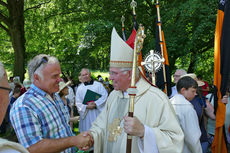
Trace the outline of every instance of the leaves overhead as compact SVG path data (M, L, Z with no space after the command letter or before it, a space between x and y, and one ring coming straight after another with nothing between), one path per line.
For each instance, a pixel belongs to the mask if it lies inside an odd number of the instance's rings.
M115 1L107 0L27 0L24 3L25 30L26 44L26 64L31 58L40 53L44 53L54 55L61 61L62 71L75 77L82 67L87 67L91 69L108 70L109 66L110 39L111 35L112 27L115 27L121 36L121 16L124 15L125 19L126 38L130 35L133 27L132 10L130 6L131 0L117 0ZM213 57L211 53L213 50L213 46L217 6L218 4L216 0L189 0L185 1L179 0L160 0L160 10L162 23L165 36L171 70L173 71L177 68L184 68L201 74L206 67L202 68L205 61L209 66L209 72L212 72ZM148 53L150 49L155 49L155 30L156 10L155 5L152 0L136 0L137 4L136 12L137 16L137 22L142 23L145 27L146 37L143 50L144 55ZM0 60L7 64L9 70L13 70L10 65L13 61L12 56L13 52L8 35L3 29L0 29ZM8 13L4 6L0 4L0 13L6 15ZM209 60L203 61L198 59L205 57ZM199 61L192 65L193 60ZM191 54L196 57L191 59Z

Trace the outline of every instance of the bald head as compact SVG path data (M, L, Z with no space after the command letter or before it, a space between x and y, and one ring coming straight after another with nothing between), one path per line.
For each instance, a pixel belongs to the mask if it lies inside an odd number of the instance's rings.
M188 73L183 69L177 69L174 74L174 83L177 84L177 83L181 76L182 76Z
M83 68L80 73L80 78L82 82L87 82L91 81L91 74L89 69L85 68Z

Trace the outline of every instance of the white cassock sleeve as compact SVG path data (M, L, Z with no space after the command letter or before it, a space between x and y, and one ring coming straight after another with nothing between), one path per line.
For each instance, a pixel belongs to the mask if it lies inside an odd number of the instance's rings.
M97 109L101 112L104 107L108 94L106 90L102 84L98 82L94 82L93 86L91 86L85 87L82 83L78 88L78 89L76 93L75 100L76 105L79 113L82 117L86 115L87 111L86 106L88 106L82 103L84 99L87 89L91 90L101 95L102 95L99 99L95 101L96 105L97 105Z
M184 140L187 146L191 152L198 153L202 153L202 149L201 145L200 140L201 133L199 124L197 115L195 110L193 109L190 110L192 111L186 111L188 112L184 114L186 115L180 118L180 120L181 126L184 131Z
M96 105L97 105L97 109L101 111L102 111L102 110L104 107L105 103L107 99L108 94L106 90L102 84L100 82L99 84L98 87L99 85L98 90L99 90L98 93L102 95L99 99L95 101Z
M147 127L149 126L144 125L145 129L144 138L140 139L142 138L138 138L138 147L140 152L143 153L159 153L157 146L155 137L154 133L151 128Z
M75 99L75 103L77 107L78 111L81 117L82 116L83 116L86 110L86 107L87 105L82 104L83 100L85 95L86 89L83 88L82 85L80 85L77 90L76 93Z

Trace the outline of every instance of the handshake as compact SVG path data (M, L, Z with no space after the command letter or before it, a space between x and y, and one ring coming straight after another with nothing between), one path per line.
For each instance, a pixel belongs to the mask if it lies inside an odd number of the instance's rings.
M132 136L137 136L141 138L143 138L144 137L145 129L144 125L140 122L138 118L134 117L130 117L126 116L122 119L124 119L124 132ZM78 147L81 150L85 151L89 149L93 146L94 142L92 134L91 135L90 131L85 131L87 132L83 132L76 136L74 136L75 138L74 142L74 146Z
M89 149L93 146L94 142L92 134L88 131L87 132L83 132L81 133L76 136L75 137L75 146L79 148L80 150L84 150L85 151Z

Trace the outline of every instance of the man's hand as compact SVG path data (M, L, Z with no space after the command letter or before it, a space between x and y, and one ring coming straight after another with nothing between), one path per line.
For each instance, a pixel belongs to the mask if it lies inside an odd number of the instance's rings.
M89 109L95 109L96 107L96 103L93 101L89 101L91 102L87 102L87 104L86 108Z
M86 150L92 146L93 144L93 140L90 135L84 135L83 133L76 136L73 136L64 138L54 139L43 139L40 141L32 145L27 148L30 153L45 153L50 152L54 153L61 152L67 149L68 148L73 147L84 148L82 149L86 148Z
M124 116L124 129L127 134L134 136L144 137L144 135L145 129L143 124L135 117L130 117L126 116L125 118Z
M78 143L77 146L80 150L84 150L85 151L89 149L94 143L93 137L91 133L89 131L81 133L78 135L76 136L79 136L81 141L79 145Z
M221 100L222 103L227 104L228 104L228 95L224 95L222 99Z

